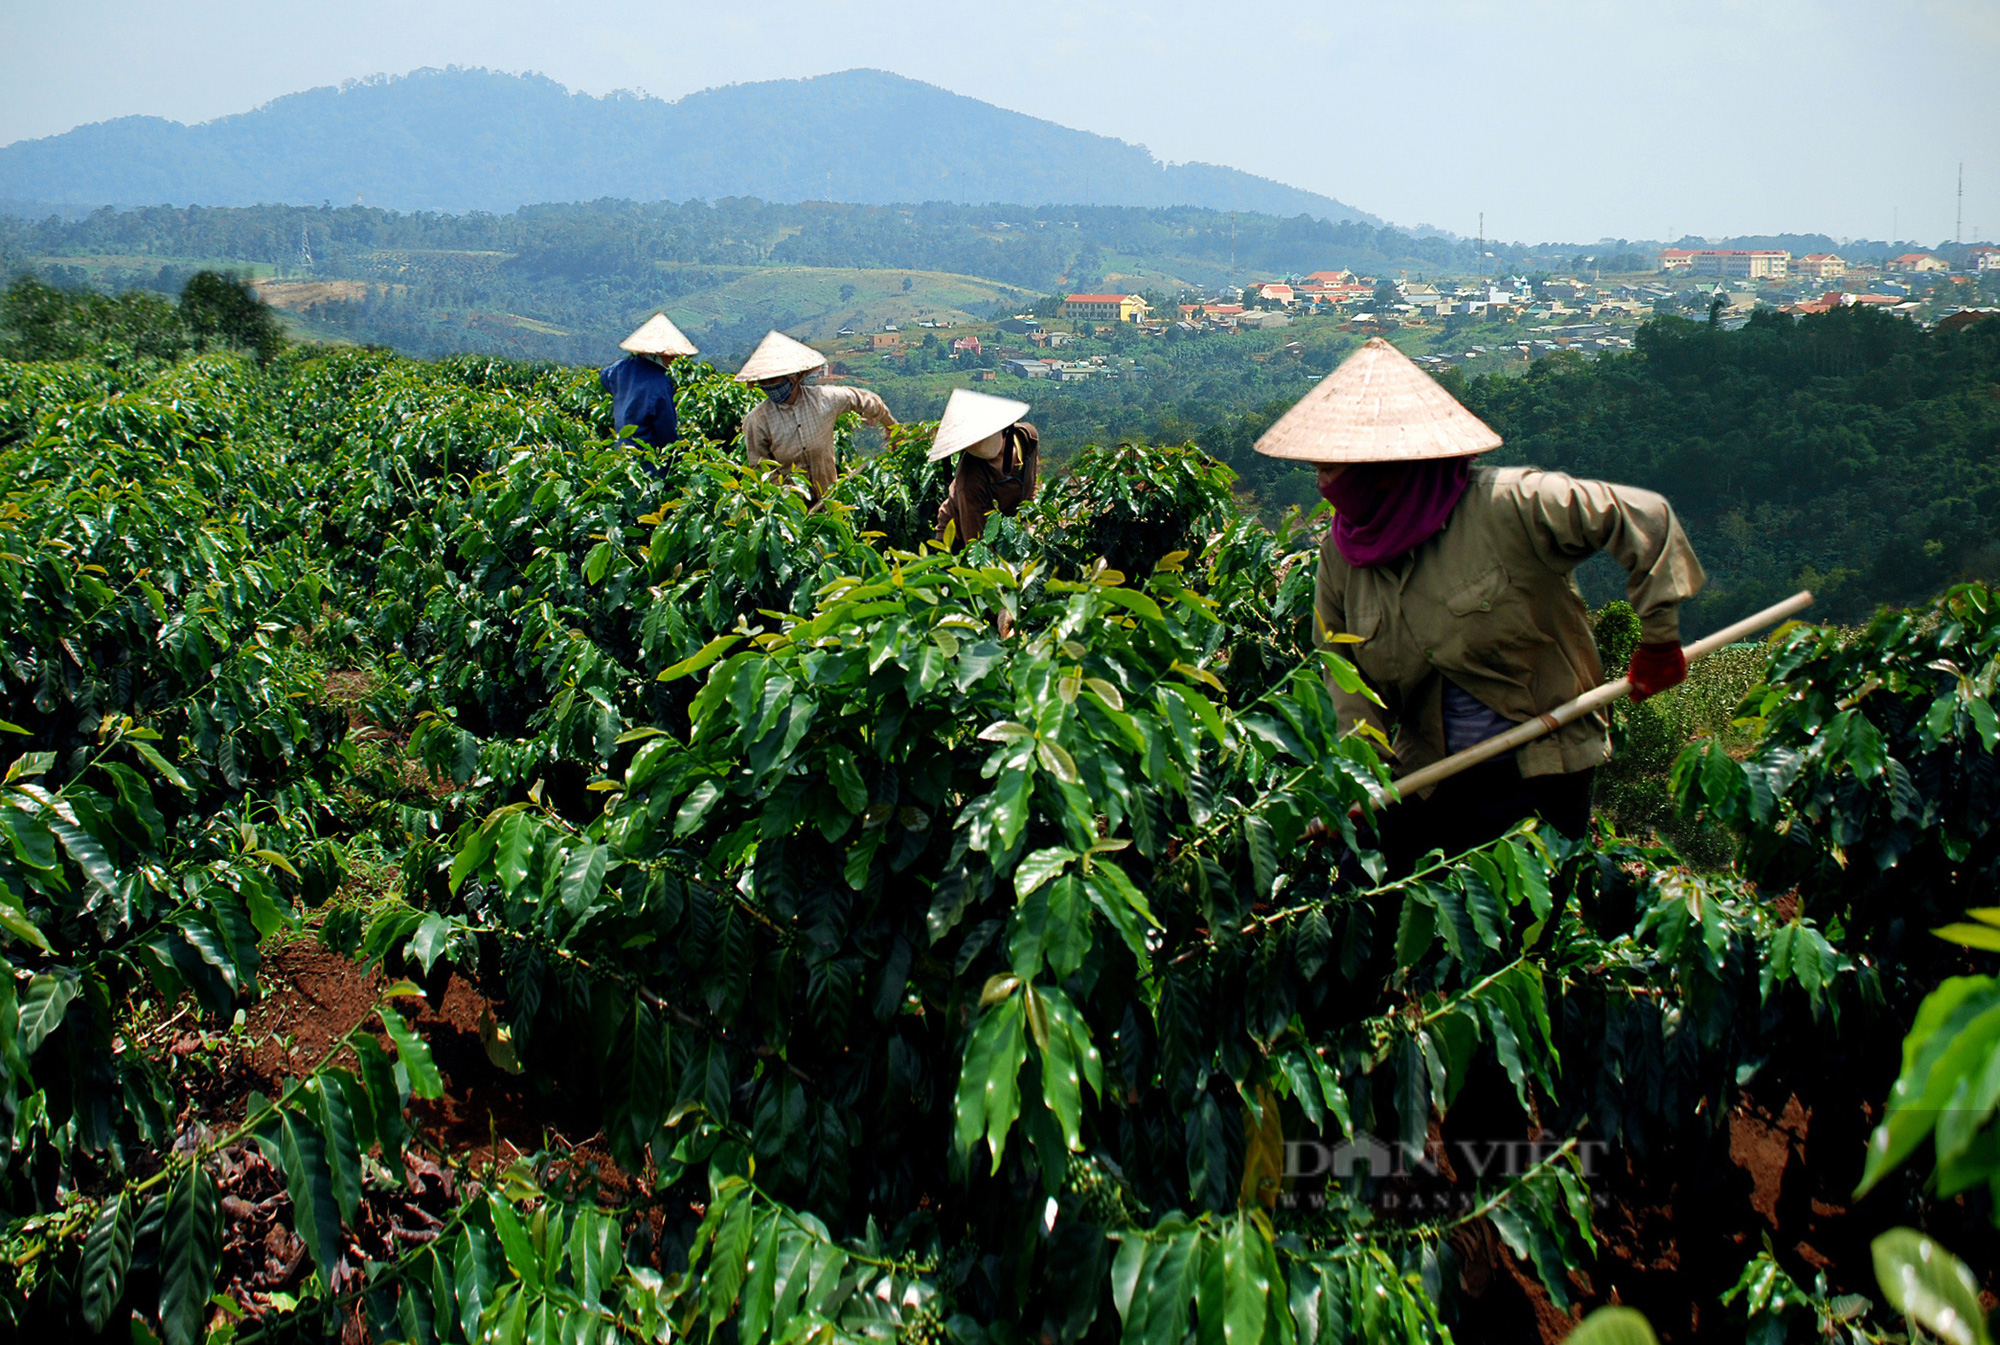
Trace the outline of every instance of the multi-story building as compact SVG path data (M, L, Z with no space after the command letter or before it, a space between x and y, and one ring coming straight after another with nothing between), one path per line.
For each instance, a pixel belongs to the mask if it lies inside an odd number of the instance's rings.
M1791 259L1789 252L1781 250L1705 249L1665 249L1660 254L1660 270L1665 271L1685 270L1691 273L1750 279L1781 279L1787 276Z
M1835 253L1806 254L1792 260L1790 268L1792 274L1803 278L1823 280L1840 278L1846 274L1847 263Z
M1136 294L1072 294L1067 296L1060 315L1068 320L1137 322L1151 310L1142 297Z

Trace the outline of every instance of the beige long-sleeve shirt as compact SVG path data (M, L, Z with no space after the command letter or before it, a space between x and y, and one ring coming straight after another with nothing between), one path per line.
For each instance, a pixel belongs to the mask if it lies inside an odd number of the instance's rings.
M1506 719L1522 723L1600 684L1603 678L1587 608L1572 578L1574 569L1597 550L1608 551L1628 572L1627 592L1647 642L1678 641L1678 605L1699 591L1706 577L1671 506L1655 492L1527 468L1474 468L1466 491L1442 529L1398 562L1364 569L1347 564L1329 536L1322 545L1316 590L1318 641L1350 658L1385 703L1386 713L1364 697L1329 685L1346 726L1367 720L1391 737L1400 773L1447 756L1441 699L1446 677ZM1570 772L1609 760L1608 720L1595 714L1517 750L1516 760L1523 776ZM1360 636L1360 643L1332 643L1331 635Z
M804 468L817 499L833 485L837 470L834 439L835 422L841 413L853 411L869 422L885 428L897 423L882 399L873 392L859 387L806 385L785 405L766 398L745 416L742 427L749 465L770 461L791 469Z

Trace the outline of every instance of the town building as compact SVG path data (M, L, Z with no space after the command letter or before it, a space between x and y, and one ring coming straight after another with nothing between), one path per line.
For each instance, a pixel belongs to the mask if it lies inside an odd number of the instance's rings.
M1904 254L1888 262L1885 269L1894 272L1944 272L1950 269L1949 264L1941 258L1931 254L1918 252Z
M870 334L870 348L874 350L882 350L898 348L902 345L902 338L900 334L892 332Z
M1073 294L1068 296L1062 306L1061 317L1074 320L1135 322L1144 317L1151 309L1138 294Z
M1782 279L1788 275L1790 253L1783 250L1705 249L1665 249L1660 254L1660 270L1685 272L1748 279Z
M955 355L965 353L978 356L984 352L981 343L976 335L968 335L954 340L952 344L952 350Z
M1815 253L1794 259L1791 264L1791 274L1802 278L1818 280L1838 279L1846 274L1847 264L1844 259L1833 253Z
M2000 248L1988 245L1979 245L1966 249L1965 269L1979 271L2000 270Z

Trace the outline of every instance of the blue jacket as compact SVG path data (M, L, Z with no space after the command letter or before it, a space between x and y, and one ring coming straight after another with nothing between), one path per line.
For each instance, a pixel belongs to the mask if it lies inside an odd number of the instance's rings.
M675 405L676 383L669 373L651 360L632 355L600 371L600 385L613 399L613 424L618 431L632 425L638 438L658 449L671 445L678 438Z

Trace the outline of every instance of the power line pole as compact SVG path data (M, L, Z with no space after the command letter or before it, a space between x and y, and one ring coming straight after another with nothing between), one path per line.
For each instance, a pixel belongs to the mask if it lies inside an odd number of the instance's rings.
M1955 242L1963 244L1963 165L1962 160L1958 166L1957 203L1955 230Z

